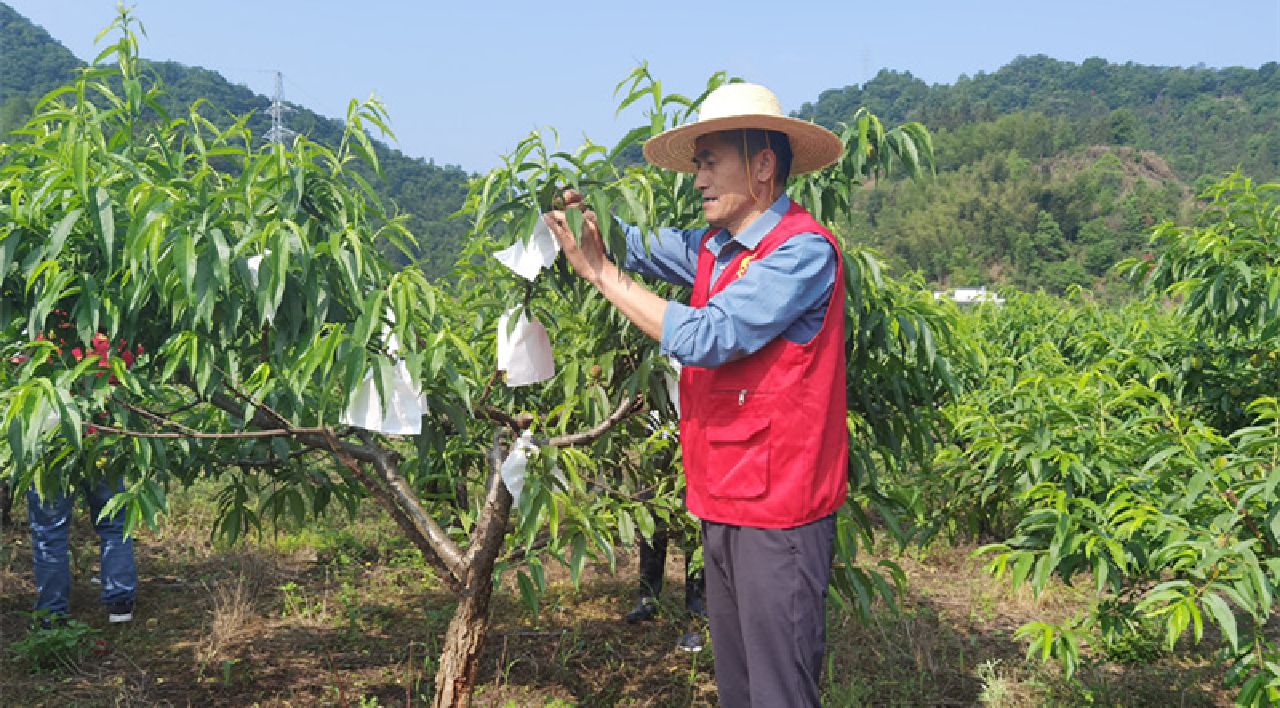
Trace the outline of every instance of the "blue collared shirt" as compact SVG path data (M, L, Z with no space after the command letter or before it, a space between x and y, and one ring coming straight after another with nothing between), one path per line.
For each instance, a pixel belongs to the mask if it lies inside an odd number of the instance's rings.
M659 351L674 357L683 364L710 368L750 355L780 335L795 343L809 342L819 331L835 284L836 254L830 243L820 234L804 233L789 239L766 257L751 262L744 275L710 299L705 307L697 308L671 301L665 310ZM692 285L696 274L699 248L709 229L659 229L649 240L650 253L646 256L640 229L623 224L627 238L627 256L623 268L679 285ZM716 256L713 282L740 251L753 249L778 225L792 203L785 194L740 234L734 235L723 229L705 247Z

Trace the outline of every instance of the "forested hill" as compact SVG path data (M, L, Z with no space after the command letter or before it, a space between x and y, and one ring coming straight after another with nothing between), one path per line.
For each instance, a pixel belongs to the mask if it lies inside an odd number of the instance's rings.
M467 227L462 220L445 220L463 204L468 176L459 166L437 166L430 161L408 156L375 140L386 178L385 184L369 178L384 199L390 198L402 212L410 214L409 227L419 241L418 264L432 277L443 275L453 266ZM84 63L42 29L0 1L0 141L29 117L36 102L47 92L67 82ZM228 121L230 115L253 115L248 124L255 135L266 135L272 121L266 112L271 100L208 70L167 61L151 61L151 67L173 97L171 110L188 106L199 99L207 99L217 110L205 112L207 119ZM319 143L334 146L341 140L343 122L324 117L296 104L289 104L288 127Z
M953 85L929 85L907 72L883 71L867 84L823 91L816 103L805 104L797 114L830 127L845 121L860 107L865 107L890 126L915 119L936 133L974 135L974 125L993 123L1001 116L1039 114L1049 119L1051 129L1026 157L1044 157L1084 145L1112 145L1152 151L1162 156L1180 178L1189 183L1204 175L1218 176L1237 167L1254 178L1272 180L1280 176L1280 64L1271 61L1259 68L1173 68L1111 63L1093 57L1078 65L1039 55L1018 58L994 73L961 78ZM963 140L944 140L939 156L942 170L970 163L974 155ZM1025 153L1029 145L1010 145Z
M25 99L35 93L42 93L64 82L81 63L72 53L54 41L45 30L32 24L5 4L0 2L0 106L19 105L16 101L10 105L10 99Z
M905 72L883 71L867 84L824 91L816 103L804 105L796 114L834 128L865 106L888 126L919 120L933 132L938 175L918 185L889 180L862 192L858 219L836 226L849 240L879 249L898 271L917 271L934 287L986 285L1061 292L1078 285L1103 296L1123 297L1127 290L1110 269L1120 259L1144 254L1151 226L1167 221L1188 225L1199 211L1194 195L1235 169L1256 180L1273 181L1280 177L1280 65L1271 62L1257 69L1162 68L1089 59L1079 64L1037 56L1021 57L992 74L961 78L953 85L929 85Z
M1097 57L1077 64L1034 55L1018 58L994 73L961 78L953 85L929 85L908 73L885 70L864 85L826 91L795 114L835 128L864 106L890 127L912 120L922 122L933 134L939 174L918 184L887 180L862 191L858 218L834 226L844 238L882 251L897 271L919 271L932 286L994 285L1060 292L1075 285L1118 294L1108 268L1119 259L1143 252L1151 225L1167 220L1190 222L1195 212L1194 193L1235 168L1256 180L1280 180L1280 66L1273 62L1258 68L1173 68L1111 63ZM417 261L431 277L447 273L460 250L466 223L445 219L462 205L468 176L461 168L408 157L380 143L380 155L388 180L379 189L407 214L421 247ZM40 96L65 82L82 63L45 32L0 2L0 138L23 123ZM173 95L175 109L204 98L227 115L253 114L248 124L257 136L268 132L270 99L203 69L160 60L151 66ZM341 123L293 104L287 126L331 146L341 137Z

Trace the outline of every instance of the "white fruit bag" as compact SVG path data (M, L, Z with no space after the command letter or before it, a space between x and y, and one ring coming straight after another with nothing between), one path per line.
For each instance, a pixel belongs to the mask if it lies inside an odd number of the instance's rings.
M555 375L554 359L547 330L536 318L530 320L523 311L514 324L509 324L513 309L499 318L497 337L497 368L507 373L506 382L509 388L536 383L549 379Z
M403 435L417 435L421 433L421 419L428 409L425 395L420 394L415 385L404 361L400 360L394 366L389 389L386 393L386 409L384 410L371 369L351 396L347 408L343 413L340 422L345 425L350 425L386 434Z
M532 233L527 238L519 239L511 246L493 255L501 263L519 275L530 281L534 280L542 269L551 266L560 251L560 246L540 214Z
M340 419L340 423L386 434L403 435L417 435L421 433L421 419L428 409L427 397L414 384L405 361L401 359L394 366L386 395L385 411L371 369L353 392ZM389 355L394 356L398 353L399 346L395 336L387 325L383 330ZM387 316L391 323L395 321L393 310L388 309Z

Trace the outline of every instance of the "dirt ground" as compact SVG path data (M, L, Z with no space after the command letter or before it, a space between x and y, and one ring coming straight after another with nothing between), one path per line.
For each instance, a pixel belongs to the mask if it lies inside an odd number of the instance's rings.
M73 532L74 617L87 625L86 653L36 670L22 645L34 592L24 511L19 505L0 549L0 706L258 706L265 708L332 706L429 706L438 645L455 603L388 525L373 519L319 533L274 534L234 549L219 548L208 539L209 520L199 510L173 516L158 533L143 531L137 545L142 584L133 622L109 626L91 580L96 566L96 538L82 519ZM988 576L968 546L950 546L896 557L911 581L899 612L879 611L871 623L862 623L833 601L829 613L828 663L823 679L825 706L1231 706L1219 669L1200 654L1136 654L1137 661L1088 664L1068 680L1054 666L1028 662L1014 631L1031 619L1057 619L1077 613L1088 592L1061 586L1037 598L1011 591ZM565 571L547 566L548 589L536 618L520 604L508 576L494 601L494 620L473 705L482 707L567 706L717 706L711 649L695 655L675 650L678 636L702 628L673 610L651 623L630 626L619 619L636 601L634 553L622 551L616 574L601 564L589 568L575 590ZM674 552L669 560L664 603L681 608L683 559Z

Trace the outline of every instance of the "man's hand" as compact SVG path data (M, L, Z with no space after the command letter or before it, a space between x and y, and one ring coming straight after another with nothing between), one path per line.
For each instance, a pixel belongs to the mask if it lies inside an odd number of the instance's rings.
M574 190L565 190L562 196L564 208L582 211L584 216L580 244L568 225L565 210L555 210L545 214L544 219L559 242L562 250L576 273L594 286L627 317L649 336L656 340L661 340L663 323L667 301L647 290L621 271L619 267L607 259L596 214L586 209L582 201L582 195Z
M605 256L605 250L595 212L584 210L581 194L573 190L566 190L564 194L565 209L576 209L583 212L581 244L574 235L570 227L564 210L554 210L544 215L544 220L559 242L562 250L576 273L583 278L598 287L606 272L617 269Z

